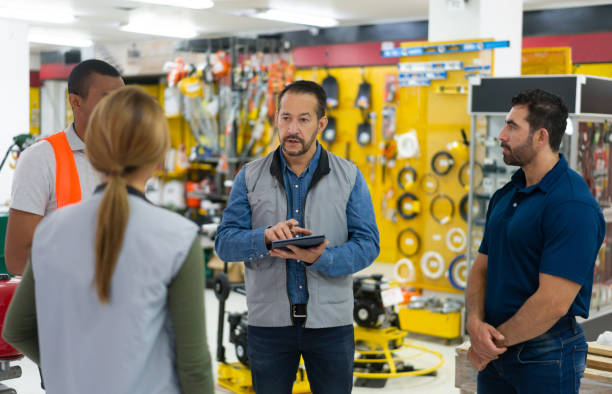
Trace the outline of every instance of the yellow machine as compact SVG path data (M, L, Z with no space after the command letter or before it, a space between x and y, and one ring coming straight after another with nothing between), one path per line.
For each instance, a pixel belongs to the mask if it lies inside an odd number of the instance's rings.
M355 360L355 369L353 375L358 378L379 379L435 374L438 369L443 365L444 361L442 354L436 351L406 341L407 332L400 330L395 327L388 327L383 329L367 328L356 325L355 330L356 351L359 356ZM424 360L424 366L417 369L412 365L406 364L407 359L414 361L420 358Z
M251 372L248 366L248 358L246 354L246 341L247 329L246 314L236 313L230 313L228 317L230 332L229 338L231 343L235 344L236 356L241 361L227 364L225 354L225 348L223 345L223 338L225 311L225 302L229 296L230 292L234 291L240 294L246 294L243 284L231 284L228 277L225 273L220 273L215 277L214 286L214 291L216 296L219 301L219 315L217 345L217 361L219 361L218 373L218 377L217 381L219 385L237 394L243 394L254 393ZM301 393L311 393L310 387L302 359L293 386L292 393L296 394Z
M245 394L254 393L252 385L252 379L250 369L239 361L234 363L226 364L220 364L218 370L218 384L231 391L238 394ZM311 393L310 386L306 376L306 372L302 366L300 366L293 388L292 393Z

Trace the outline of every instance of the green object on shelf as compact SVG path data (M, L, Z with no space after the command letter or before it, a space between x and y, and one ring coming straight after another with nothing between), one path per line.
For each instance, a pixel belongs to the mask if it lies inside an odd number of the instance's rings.
M8 220L8 211L0 211L0 273L8 273L5 263L4 245L5 243L6 231Z

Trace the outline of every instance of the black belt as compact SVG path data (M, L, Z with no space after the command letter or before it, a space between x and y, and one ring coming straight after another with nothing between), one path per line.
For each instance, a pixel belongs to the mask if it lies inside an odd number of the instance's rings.
M307 305L305 304L292 304L291 307L291 316L295 318L305 318L306 316Z

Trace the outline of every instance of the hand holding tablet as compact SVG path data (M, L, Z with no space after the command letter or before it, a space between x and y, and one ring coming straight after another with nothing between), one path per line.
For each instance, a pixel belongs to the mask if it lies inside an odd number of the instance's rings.
M287 239L272 241L271 245L271 249L279 249L290 250L285 246L290 245L294 245L301 248L308 248L319 245L325 241L325 235L308 235L310 236L296 237Z

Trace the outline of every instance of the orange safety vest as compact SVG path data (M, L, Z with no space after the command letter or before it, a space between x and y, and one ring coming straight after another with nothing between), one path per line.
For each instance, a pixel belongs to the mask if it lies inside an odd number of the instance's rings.
M56 163L56 200L58 209L64 206L75 203L80 202L82 198L79 177L74 156L67 139L65 132L61 131L43 139L50 143L54 151Z

